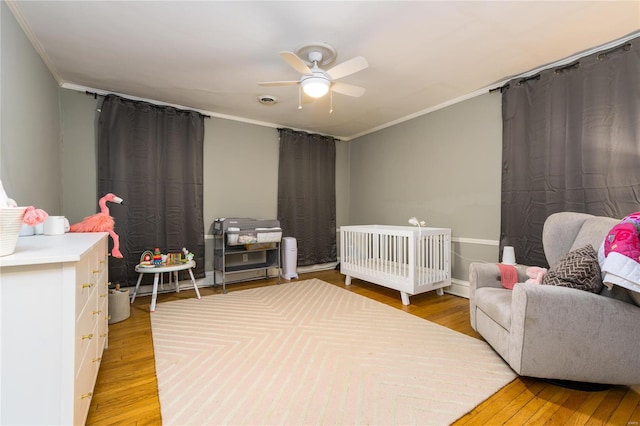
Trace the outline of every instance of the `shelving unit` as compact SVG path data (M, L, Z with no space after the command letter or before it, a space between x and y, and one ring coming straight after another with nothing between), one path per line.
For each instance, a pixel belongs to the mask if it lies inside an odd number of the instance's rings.
M221 218L214 221L214 254L213 258L214 280L214 287L220 284L223 286L223 293L226 293L226 284L257 279L267 278L269 269L278 269L278 284L280 284L281 271L280 258L280 245L282 233L278 220L253 219L245 218ZM227 274L255 271L264 271L264 275L255 277L227 281ZM220 273L221 283L216 279L216 272Z

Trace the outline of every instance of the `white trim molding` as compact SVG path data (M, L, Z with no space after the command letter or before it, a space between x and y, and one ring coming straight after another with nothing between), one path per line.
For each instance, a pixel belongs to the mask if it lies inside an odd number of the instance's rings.
M451 280L451 286L444 289L446 293L462 297L469 299L470 295L470 282L453 278Z
M474 244L480 245L499 246L499 241L497 240L481 239L472 238L456 237L452 237L451 240L453 243Z

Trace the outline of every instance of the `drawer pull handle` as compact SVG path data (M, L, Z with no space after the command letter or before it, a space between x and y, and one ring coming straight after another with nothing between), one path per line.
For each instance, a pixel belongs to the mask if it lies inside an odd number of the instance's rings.
M92 397L92 392L88 392L88 393L83 394L79 397L82 399L84 399Z
M90 288L94 286L93 285L92 283L88 283L86 284L82 284L81 287L82 289L86 288Z
M107 297L107 294L100 294L99 297L102 298Z
M92 273L94 274L99 273L102 271L98 269L99 270L93 270Z
M89 334L81 336L81 338L82 340L91 339L93 338L93 334Z
M98 315L103 311L99 310L96 310L91 313L94 315Z
M98 358L94 358L93 357L92 362L95 362L93 363L97 362L101 361L102 358L100 357L96 357Z
M103 338L107 336L108 334L109 333L104 333L100 335L100 338Z

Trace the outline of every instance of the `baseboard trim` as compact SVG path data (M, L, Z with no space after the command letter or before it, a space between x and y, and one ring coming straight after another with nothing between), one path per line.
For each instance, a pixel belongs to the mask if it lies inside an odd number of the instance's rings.
M468 299L470 297L469 282L457 279L452 279L450 287L445 288L446 293L466 298Z
M470 298L469 281L460 280L455 278L451 280L451 286L444 289L446 293L466 298ZM334 269L338 263L329 263L329 264L306 266L308 267L297 267L297 273L306 273ZM214 286L213 279L214 271L205 271L205 278L196 279L196 283L199 288ZM141 285L136 296L146 296L152 294L153 285ZM181 291L186 290L190 290L194 288L192 284L189 280L182 280L179 287ZM165 293L175 292L175 288L165 283L164 288L158 287L158 294ZM135 287L129 287L131 294ZM270 277L275 277L275 275L270 275Z

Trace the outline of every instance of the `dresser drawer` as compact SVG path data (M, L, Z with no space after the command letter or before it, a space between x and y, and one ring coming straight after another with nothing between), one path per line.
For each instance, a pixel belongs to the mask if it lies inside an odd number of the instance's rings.
M89 260L90 272L92 276L92 281L97 285L103 283L108 286L108 260L106 251L104 246L100 245L100 246L93 249L89 256Z
M90 261L88 257L84 257L78 262L76 271L75 296L75 313L76 318L80 315L95 288L95 283L91 273L90 272Z
M108 268L106 248L106 244L100 244L95 247L85 256L79 261L76 271L76 315L80 314L89 298L93 290L101 285L108 286Z
M98 308L108 313L108 304L109 284L105 278L105 279L97 284L97 295L96 293Z
M94 351L89 351L86 357L80 360L79 369L75 377L74 392L74 425L81 425L85 424L93 393L95 381L98 373L99 363L92 355Z
M94 288L88 300L80 314L76 320L75 333L75 372L77 373L79 369L81 360L88 356L92 356L95 354L97 343L99 339L98 332L98 325L99 311L97 299L97 289Z
M109 319L108 300L108 289L105 284L105 289L104 294L99 291L98 298L98 303L100 314L98 320L98 335L99 339L98 344L98 356L101 356L103 350L106 346L105 342L107 341L108 337L108 323Z

